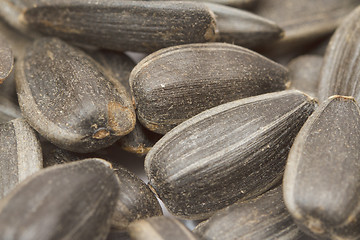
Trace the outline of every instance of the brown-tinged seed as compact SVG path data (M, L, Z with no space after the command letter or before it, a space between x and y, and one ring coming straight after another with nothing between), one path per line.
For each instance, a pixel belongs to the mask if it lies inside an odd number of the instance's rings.
M5 123L0 124L0 148L1 146L0 155L0 199L7 195L15 186L29 176L42 169L43 161L40 144L38 140L35 131L21 118L19 118Z
M99 51L95 51L88 53L96 60L106 69L112 73L114 77L122 83L131 96L131 92L129 82L129 77L131 72L135 65L135 63L125 54L107 50L103 50ZM145 155L151 148L156 142L162 136L150 131L144 127L137 121L134 130L125 136L122 137L119 141L120 147L126 151L134 153L140 155Z
M345 19L333 35L327 48L322 67L319 83L319 97L321 101L325 101L329 96L336 95L353 96L358 101L360 101L360 89L358 83L360 79L360 53L359 55L360 47L360 5Z
M145 155L148 153L148 152L154 145L162 136L162 135L156 133L149 130L143 126L138 121L135 125L135 127L133 131L127 135L121 138L118 142L123 150L140 155L140 156Z
M0 202L0 239L13 240L11 239L44 240L57 239L98 240L105 239L109 231L112 214L115 207L116 200L119 190L119 184L118 179L111 167L111 165L105 161L100 159L88 159L81 161L57 166L45 169L32 176L22 183Z
M285 203L291 214L301 229L314 236L318 239L360 239L360 211L359 207L360 199L360 154L358 150L360 146L360 109L352 97L333 96L319 106L306 122L296 138L289 155L284 177L284 197Z
M158 133L165 133L187 119L209 108L238 99L270 92L284 90L288 75L287 69L280 65L254 52L239 46L223 43L207 43L203 44L190 44L163 49L152 54L142 60L133 70L130 76L130 84L136 104L139 121L147 128Z
M239 100L218 106L203 112L186 121L175 128L158 141L145 157L145 170L151 185L170 212L179 217L190 219L203 219L211 215L216 211L232 204L237 201L253 198L268 190L281 180L288 152L297 133L309 115L313 112L315 105L314 100L299 92L290 90L276 93L271 93Z
M304 236L293 221L292 218L288 212L283 201L282 186L279 186L274 189L267 192L255 199L243 202L238 202L216 213L209 219L201 223L195 228L194 233L198 235L205 240L253 240L266 239L289 240L299 239Z
M269 20L249 12L235 8L212 3L205 3L214 13L215 15L217 31L217 41L222 42L226 42L246 47L256 47L268 44L273 41L280 39L283 35L283 30L273 22Z
M32 127L48 140L61 148L77 152L90 152L110 145L120 138L133 130L136 119L134 110L130 99L124 87L91 58L83 52L55 38L42 38L35 41L31 48L29 48L24 59L20 60L16 73L16 81L20 107L23 115Z
M296 89L302 91L307 94L313 97L317 97L318 87L318 82L322 64L323 60L323 57L316 55L303 55L294 59L288 64L289 74L289 89Z
M122 51L127 50L141 52L151 52L166 47L188 43L213 41L215 34L215 21L212 13L204 4L189 2L163 1L159 2L155 1L123 1L111 0L99 3L97 0L91 0L85 1L81 0L69 1L58 0L39 4L29 8L23 13L23 17L28 26L33 28L44 34L60 37L66 40L82 44L89 44L108 49L118 50Z
M132 240L146 240L150 239L155 240L172 240L176 239L187 240L198 240L198 237L189 230L180 222L174 218L162 216L159 217L154 217L142 220L136 221L129 225L128 231L130 236Z
M11 47L10 46L6 39L1 36L0 37L0 84L9 77L9 76L13 69L14 59Z

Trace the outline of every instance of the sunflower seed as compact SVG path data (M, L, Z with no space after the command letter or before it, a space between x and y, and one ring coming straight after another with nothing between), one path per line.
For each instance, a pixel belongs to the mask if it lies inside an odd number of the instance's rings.
M163 134L187 119L209 108L234 100L264 93L283 90L289 73L286 68L252 51L238 46L222 43L208 43L206 44L191 44L163 49L150 55L137 64L131 73L129 81L136 104L139 122L152 131Z
M329 96L336 95L353 96L358 101L360 101L360 89L358 85L358 82L360 78L360 57L359 53L360 49L360 27L359 23L360 19L360 7L357 7L343 22L332 37L327 49L321 71L319 87L319 97L321 101L325 101Z
M55 38L43 38L34 42L33 46L29 48L24 60L19 61L16 78L19 101L23 115L34 128L45 138L59 147L76 152L90 152L110 145L124 135L132 131L135 124L135 115L130 98L121 84L110 76L90 57L83 52Z
M217 25L218 32L217 41L222 42L226 42L246 47L253 47L260 46L279 39L283 36L283 30L277 26L274 22L259 16L246 11L234 8L211 3L206 3L204 4L214 12Z
M131 91L129 83L129 77L132 70L136 64L126 55L121 53L110 51L103 50L101 51L94 51L89 54L95 59L105 68L112 73L115 78L121 82L131 96ZM161 135L155 133L148 130L144 127L138 122L136 122L134 130L125 136L122 137L119 141L121 148L129 152L135 153L139 155L145 155L158 140L160 139Z
M159 2L147 1L124 1L110 0L100 3L96 0L89 0L85 1L81 0L71 1L58 0L35 5L25 10L22 16L29 27L33 28L44 34L49 35L56 36L72 42L83 44L88 44L104 48L122 51L125 50L145 52L152 52L161 48L188 43L213 41L215 34L215 21L212 13L205 5L200 3L163 1Z
M19 107L12 102L8 99L7 98L0 95L0 123L4 123L14 119L19 118L21 117L21 113Z
M129 224L134 221L140 219L156 216L162 215L162 210L159 203L154 194L146 184L140 179L135 175L121 166L117 165L115 171L120 181L120 189L112 222L112 228L114 228L122 230L126 230Z
M19 118L8 122L0 124L0 145L1 149L0 160L0 199L7 195L16 185L27 177L42 169L43 162L40 144L33 130L23 119Z
M288 68L289 69L290 89L296 89L302 91L307 94L313 97L317 97L318 87L318 83L321 67L323 61L323 57L316 55L303 55L294 59L289 63Z
M288 0L259 0L255 13L259 15L274 21L285 31L285 35L281 42L284 43L295 43L297 44L305 42L313 41L331 33L339 24L346 15L354 9L359 4L359 0L344 0L340 1L336 0L304 0L300 1Z
M11 48L7 41L2 37L0 35L0 84L6 79L7 79L12 71L14 62L14 59Z
M281 185L267 192L255 199L244 202L238 202L216 213L206 221L199 224L193 232L199 235L202 239L211 240L251 240L266 239L289 240L293 240L298 239L304 235L298 228L293 221L284 204Z
M360 110L353 98L334 96L327 100L317 109L305 124L297 136L289 155L284 178L284 199L287 207L297 223L303 230L319 239L360 239L360 227L359 223L360 211L359 207L360 197L360 175L360 166L359 162L360 154L358 150L360 146Z
M34 175L22 183L4 199L0 203L0 239L25 239L29 240L66 239L76 239L80 240L97 239L105 239L109 231L111 218L119 188L118 178L110 168L110 164L100 159L86 159L86 160L45 169Z
M287 155L293 140L304 122L314 109L315 105L314 101L298 91L282 91L239 100L221 105L199 114L175 128L158 141L145 157L145 170L151 185L170 212L179 217L190 219L203 219L211 215L216 211L232 204L237 201L249 199L258 196L278 183L282 177Z
M163 216L159 217L154 217L142 220L137 221L131 224L130 224L128 232L132 240L146 240L150 239L155 240L175 239L190 240L198 240L198 238L187 229L182 223L175 219Z

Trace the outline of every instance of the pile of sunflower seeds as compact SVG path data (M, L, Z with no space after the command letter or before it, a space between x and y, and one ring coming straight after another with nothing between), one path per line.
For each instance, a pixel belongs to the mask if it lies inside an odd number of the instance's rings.
M0 0L0 240L178 240L212 240L317 239L352 240L360 238L360 82L360 0L215 0L203 1L43 0ZM129 160L141 163L146 176L141 178L126 167Z

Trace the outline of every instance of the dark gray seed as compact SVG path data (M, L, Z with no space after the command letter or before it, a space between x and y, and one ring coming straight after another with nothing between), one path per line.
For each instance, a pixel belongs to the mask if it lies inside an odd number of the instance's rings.
M211 215L216 211L241 200L251 199L270 189L281 180L288 152L297 133L309 115L313 112L315 105L314 100L297 91L282 91L284 92L271 93L227 103L203 112L176 127L157 142L147 155L145 161L145 171L152 186L169 211L179 217L190 219L203 219Z
M43 164L44 168L45 168L60 164L63 164L80 160L85 158L84 156L80 156L80 154L79 154L59 148L51 143L45 140L41 142L41 146L43 155Z
M91 239L98 240L105 239L109 231L112 214L115 207L116 200L119 190L119 184L118 179L111 168L111 165L105 161L100 159L85 159L87 160L57 166L45 169L29 178L21 184L4 199L0 203L0 238L8 240L22 239L33 240L68 239L87 240Z
M119 231L117 230L111 229L106 239L107 240L130 240L130 237L128 233L123 231Z
M0 95L0 123L4 123L14 119L16 118L20 118L21 117L21 113L19 107L8 99L7 98Z
M125 87L129 94L131 94L131 92L129 82L130 73L135 66L136 65L134 61L129 57L125 54L118 52L111 51L107 50L99 50L101 51L97 51L87 52L97 61L117 79Z
M286 206L297 223L303 230L319 239L360 239L360 211L359 207L360 199L360 154L358 150L360 146L360 109L352 97L334 96L323 103L307 121L297 136L289 155L284 178L284 197Z
M9 76L13 69L14 59L11 47L10 46L6 39L4 38L0 35L0 84L9 77Z
M204 3L214 12L218 31L217 41L222 42L226 42L246 47L252 47L264 45L268 44L273 41L280 39L283 35L283 31L273 22L264 18L249 12L242 10L217 4L209 3Z
M290 75L289 80L289 89L296 89L302 91L307 94L313 97L317 97L318 87L318 83L321 67L323 61L323 57L316 55L303 55L294 59L288 64L289 74Z
M288 77L288 72L286 68L250 50L234 45L223 43L208 43L204 44L191 44L163 49L152 54L141 61L133 70L130 77L130 83L137 107L138 118L143 125L152 131L163 134L187 119L209 108L234 100L264 93L283 90Z
M154 217L142 220L139 220L131 224L130 225L128 231L130 236L132 240L146 240L150 239L155 240L198 240L198 238L180 222L173 218L163 216L159 217Z
M121 53L105 50L90 52L90 55L102 65L106 69L112 73L114 77L122 83L131 96L131 92L129 82L129 77L132 70L135 66L135 63L126 55ZM136 122L134 130L119 140L119 144L123 150L141 155L145 155L151 148L162 136L148 130L144 127L138 122Z
M135 220L142 219L155 216L159 216L163 214L161 207L153 192L150 189L143 181L134 174L126 169L122 167L118 165L114 165L114 169L120 181L120 189L112 222L112 228L114 228L122 230L126 230L129 224Z
M58 39L52 38L43 38L35 41L31 48L29 48L24 59L19 62L16 74L17 89L21 111L31 126L45 138L59 147L76 152L90 152L110 145L120 138L133 130L136 119L134 110L130 99L124 87L95 62L90 56Z
M27 46L31 44L31 40L29 37L22 34L8 25L1 19L0 20L0 35L7 41L10 46L15 58L20 58L25 53L25 49ZM4 0L0 0L0 2L2 1ZM0 5L1 7L1 2Z
M274 189L267 192L255 199L244 202L238 202L216 213L206 221L199 224L193 232L199 235L202 239L211 240L254 240L265 239L292 240L299 239L305 235L301 232L293 221L284 204L282 192L282 186L279 186Z
M140 155L146 155L148 152L154 145L162 136L162 135L153 132L149 130L143 126L138 122L137 122L133 131L127 135L123 137L118 141L122 149L126 151Z
M72 42L88 44L108 49L118 50L122 51L127 50L141 52L151 52L166 47L188 43L213 41L215 34L215 21L212 13L205 5L200 3L163 1L159 2L150 1L123 1L111 0L99 3L97 0L89 0L85 1L79 0L59 0L40 4L30 7L23 13L23 17L29 26L45 34L59 37Z
M17 184L29 176L42 169L43 162L40 144L34 131L23 119L19 118L8 122L0 124L0 199L7 195ZM0 224L0 230L1 228L1 222Z
M274 21L284 30L285 34L284 38L280 40L281 44L288 43L298 44L300 43L313 41L322 37L334 31L344 17L359 4L359 0L303 0L299 1L289 0L259 0L255 13L259 15Z
M250 8L254 6L257 0L207 0L206 2L218 4L226 5L239 8ZM203 2L205 1L199 0L184 0L187 1L199 2ZM162 0L151 0L154 1L164 1Z
M322 67L319 83L319 97L321 101L325 101L329 96L336 95L353 96L358 101L360 101L360 88L358 83L360 79L360 23L359 25L360 17L360 7L357 7L342 23L333 35L327 48Z

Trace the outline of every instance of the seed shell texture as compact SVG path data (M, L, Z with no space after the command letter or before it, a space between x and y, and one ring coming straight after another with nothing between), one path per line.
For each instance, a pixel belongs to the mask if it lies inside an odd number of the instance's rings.
M4 199L0 203L0 239L7 240L23 239L34 240L66 239L89 240L89 239L100 240L106 239L108 232L109 232L112 213L114 209L119 188L118 178L110 167L111 165L105 161L100 159L87 159L82 161L51 167L43 170L29 178L21 184Z
M329 96L336 95L353 96L359 103L360 99L360 89L357 82L360 80L360 53L359 55L360 47L360 7L357 7L342 23L333 35L327 48L322 67L319 83L319 97L321 101L325 101Z
M115 79L116 78L125 87L129 94L131 94L131 92L129 82L130 73L135 66L136 65L132 59L125 54L123 53L107 50L97 50L99 51L94 51L88 52L90 56L91 56L98 62L107 70L111 72Z
M243 202L234 203L234 204L216 213L209 219L201 223L195 228L194 233L198 235L205 240L254 240L265 239L292 240L299 239L305 235L301 232L293 221L292 218L288 212L283 201L282 186L279 186L274 189L267 192L255 199Z
M190 219L203 219L210 216L216 211L241 200L246 200L257 196L268 190L281 180L288 152L297 133L308 117L314 111L315 101L298 91L282 91L284 92L271 93L235 101L207 110L184 122L162 137L149 152L145 159L145 170L151 185L170 212L179 217Z
M54 38L42 38L35 41L31 48L29 48L24 59L19 62L16 73L16 81L20 107L23 115L32 127L48 140L58 146L67 150L78 152L88 152L109 146L121 137L132 131L135 125L136 117L130 97L123 86L95 62L90 56L58 39Z
M141 156L146 155L148 152L154 145L162 136L162 135L156 133L149 130L143 126L137 120L134 130L130 133L128 135L124 136L118 141L122 149L129 152L134 153Z
M43 161L40 144L37 138L35 131L22 119L18 118L5 123L0 123L0 200L4 197L19 183L29 176L42 169Z
M162 216L158 217L154 217L146 219L133 222L129 227L128 231L130 236L132 240L146 240L150 239L155 240L169 240L173 239L190 240L199 240L191 231L187 229L185 225L173 218Z
M270 42L280 39L283 35L283 30L273 22L269 20L244 10L212 3L204 3L214 12L218 30L217 41L220 42L226 42L250 48L267 44Z
M288 79L288 72L286 68L250 50L234 45L223 43L207 43L205 44L193 44L178 46L160 50L146 57L132 71L129 81L136 104L139 121L146 127L155 132L163 134L187 119L209 108L234 100L270 92L285 90L285 83Z
M238 8L252 8L255 4L257 0L207 0L206 2L217 4L226 5ZM204 2L201 0L186 0L184 1L202 2ZM164 1L162 0L151 0L154 1Z
M96 51L88 53L96 60L106 69L111 72L116 79L120 81L130 95L131 95L131 91L129 83L129 77L132 70L136 64L126 55L122 53L106 50L102 50L100 51ZM162 136L150 131L143 126L137 121L133 130L128 134L120 139L119 143L122 149L126 151L140 155L145 155L151 148Z
M29 37L22 34L15 29L11 27L0 18L0 33L1 37L5 39L10 46L11 49L15 58L19 58L24 54L25 50L26 47L31 44L31 40ZM1 5L1 0L0 1L0 7Z
M112 228L114 228L125 231L130 223L136 220L156 216L161 216L163 213L160 205L154 194L146 184L139 178L137 176L126 169L120 166L116 166L115 171L120 181L120 189L112 222Z
M296 89L302 91L307 94L313 97L317 97L319 78L323 61L323 57L318 55L303 55L294 59L288 64L290 84L290 89Z
M345 16L353 10L359 4L359 0L303 0L299 1L289 0L259 0L255 13L259 15L274 21L284 30L285 34L284 38L280 41L283 43L297 43L312 41L331 33L338 26Z
M19 118L21 117L21 113L19 107L11 101L5 97L1 95L0 96L0 123L4 123L14 119ZM1 94L1 89L0 92Z
M152 52L162 48L181 44L201 42L213 41L215 37L215 22L213 14L203 3L167 1L123 1L111 0L100 2L97 0L58 0L34 5L25 10L22 17L28 26L37 30L44 34L59 37L72 42L92 45L108 49L123 51Z
M0 35L0 84L9 77L10 73L12 72L14 63L14 59L13 55L12 50L8 42Z
M297 136L289 155L284 178L284 198L286 206L297 223L303 230L319 239L360 239L360 211L359 207L360 199L360 161L360 154L358 150L360 146L360 110L353 98L338 96L333 96L319 106L305 124Z

